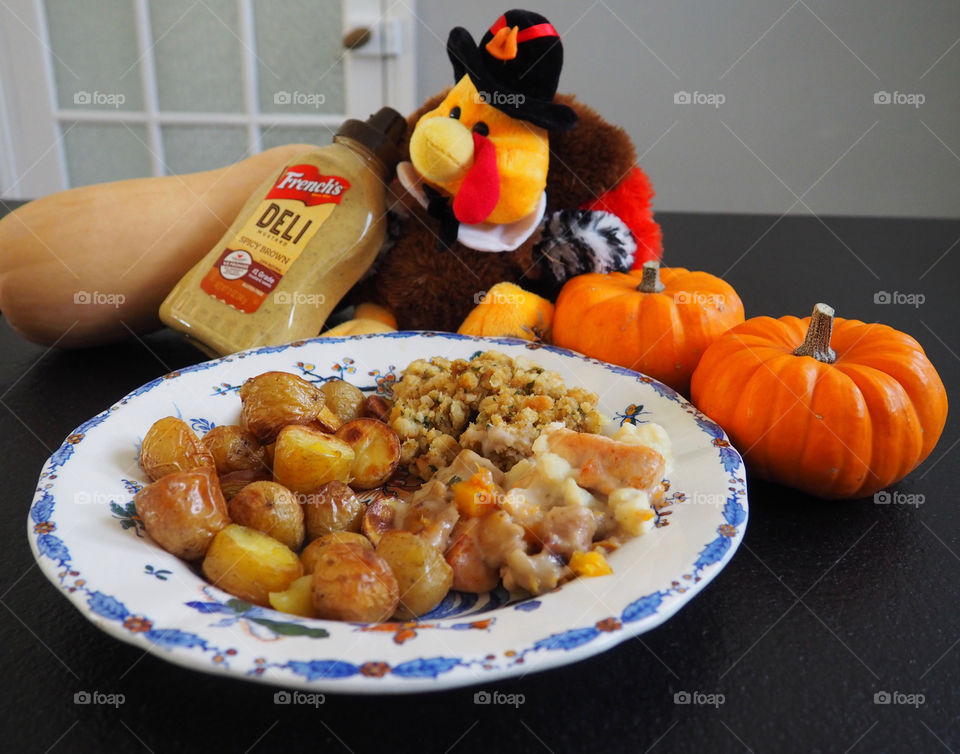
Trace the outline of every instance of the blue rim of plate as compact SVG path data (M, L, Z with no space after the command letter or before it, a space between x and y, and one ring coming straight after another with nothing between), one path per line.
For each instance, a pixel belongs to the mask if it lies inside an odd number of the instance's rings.
M87 619L108 634L173 663L198 671L244 678L274 685L338 691L337 681L364 679L362 684L351 683L339 690L349 693L403 693L471 685L564 665L594 655L663 623L709 583L731 559L744 537L748 515L746 479L742 460L722 429L673 389L645 375L559 347L513 338L480 337L433 331L401 331L357 336L316 338L248 350L181 368L145 383L108 408L78 426L44 464L27 520L30 547L43 572ZM195 633L173 628L155 628L147 616L132 613L121 601L87 583L73 566L68 544L56 534L56 501L49 488L87 433L129 401L180 375L207 370L226 362L318 344L348 343L374 339L404 339L415 337L450 339L492 345L522 346L529 351L543 350L589 363L647 385L663 398L678 404L711 439L731 483L716 536L704 544L680 581L631 601L620 613L593 623L552 633L524 647L506 653L506 662L494 663L490 654L476 658L448 657L420 657L394 665L378 660L355 662L338 658L293 660L278 664L259 657L253 668L240 672L229 663L236 650L217 646ZM289 618L272 610L246 605L238 600L219 601L204 587L207 601L185 603L202 613L234 613L238 620L268 622L263 613ZM304 619L289 621L291 636L309 635L310 627L330 622ZM417 622L387 623L397 632L393 640L401 644L401 631L416 637ZM536 598L509 605L516 610L535 610L541 602ZM198 663L198 655L174 651L182 649L197 650L211 659L209 664ZM476 628L485 621L469 621L448 626L454 629ZM456 676L446 675L462 667L481 672ZM443 620L446 616L435 612L419 620ZM507 604L501 595L499 605L494 598L487 610ZM401 684L383 685L386 678L401 679Z

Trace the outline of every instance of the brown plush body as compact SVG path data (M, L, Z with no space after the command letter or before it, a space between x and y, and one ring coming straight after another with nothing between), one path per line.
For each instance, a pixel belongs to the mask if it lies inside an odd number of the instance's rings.
M400 203L401 222L396 243L381 255L372 275L354 290L353 301L374 300L394 311L400 329L456 330L463 319L477 303L481 294L499 281L512 281L527 289L538 291L543 272L532 251L538 239L536 233L513 252L480 252L455 242L447 249L439 243L437 222L395 182L394 187ZM550 134L550 160L546 186L547 212L564 209L575 209L600 197L623 179L635 163L636 157L632 143L624 130L603 120L596 112L570 95L557 95L555 101L575 109L579 119L575 129ZM435 108L445 96L445 92L430 99L408 119L408 135L423 114Z

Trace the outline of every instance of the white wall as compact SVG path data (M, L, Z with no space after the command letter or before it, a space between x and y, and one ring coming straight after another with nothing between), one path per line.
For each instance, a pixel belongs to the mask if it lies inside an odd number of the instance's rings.
M522 6L545 14L562 34L566 59L559 90L573 93L628 130L657 191L656 209L688 211L960 217L960 1L834 0L736 0L658 3L626 0L529 0ZM418 89L421 99L451 84L452 72L444 51L449 28L465 25L477 40L499 11L489 4L418 0ZM723 94L721 106L674 104L677 91ZM876 91L922 94L926 100L919 106L874 103Z

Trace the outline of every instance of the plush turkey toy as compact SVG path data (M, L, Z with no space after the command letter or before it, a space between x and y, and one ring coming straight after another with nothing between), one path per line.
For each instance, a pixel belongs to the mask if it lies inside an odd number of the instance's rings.
M446 44L456 83L452 89L431 98L409 118L408 160L398 166L390 238L368 278L355 289L354 300L371 299L393 310L400 328L454 330L476 303L478 295L500 281L510 281L552 298L566 278L586 272L624 271L661 256L661 232L652 215L650 181L635 163L635 152L627 134L569 95L555 96L564 53L558 32L543 16L526 10L512 10L499 17L476 44L467 29L453 28Z

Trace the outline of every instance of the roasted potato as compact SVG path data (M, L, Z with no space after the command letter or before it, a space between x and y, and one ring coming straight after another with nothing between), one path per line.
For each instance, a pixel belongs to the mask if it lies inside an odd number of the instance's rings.
M388 563L398 583L399 601L394 616L401 619L409 619L425 614L437 606L450 590L453 582L453 570L444 558L440 551L413 533L401 530L385 532L376 548L376 553Z
M265 470L245 470L230 472L220 475L219 480L221 490L226 500L228 501L246 486L254 482L261 481L272 481L272 475L269 471Z
M318 418L310 425L327 433L334 433L342 426L342 422L334 411L330 408L324 405L318 414Z
M361 416L376 419L385 423L389 423L393 405L391 401L378 395L367 396L362 409Z
M356 544L332 543L320 549L311 582L312 602L318 617L337 620L364 622L377 622L387 619L395 612L399 598L399 590L397 580L386 561L371 550Z
M279 371L270 371L246 380L239 392L242 403L242 417L244 425L262 445L273 442L283 427L290 425L315 425L324 409L324 395L315 385L293 374ZM330 431L335 431L339 424Z
M361 522L361 532L374 546L378 544L383 534L388 531L396 528L398 508L402 503L398 498L381 498L371 503L367 507Z
M228 504L228 510L232 522L255 529L271 536L294 551L299 551L303 544L305 533L304 511L295 495L285 487L272 481L259 481L249 484L232 497Z
M294 552L274 538L254 529L236 524L230 524L219 532L210 544L202 564L202 571L211 583L227 592L248 602L263 606L269 606L269 593L286 591L293 581L303 575L302 563Z
M139 491L134 498L136 510L149 536L167 551L186 560L195 560L203 557L216 534L230 523L226 503L220 489L215 471L211 465L168 474Z
M363 490L378 487L390 478L400 461L401 447L399 439L395 431L383 422L368 418L360 418L346 423L337 431L336 436L350 445L355 455L351 470L351 487Z
M220 425L213 428L204 435L202 443L212 455L218 474L225 474L238 471L267 469L266 451L252 433L239 426L233 425Z
M274 460L274 480L298 493L313 492L328 482L336 480L346 483L351 480L351 470L355 457L354 451L349 444L336 437L312 428L295 425L291 425L283 428L277 438Z
M325 397L325 406L334 412L343 424L359 417L365 401L364 393L356 387L349 383L340 379L332 379L323 383L320 389Z
M179 418L169 416L158 420L149 429L141 442L139 462L142 469L153 481L171 473L201 467L215 467L214 458L188 424Z
M330 481L314 492L299 495L299 499L303 506L307 540L313 540L330 532L341 531L359 532L366 506L357 497L353 490L341 481Z
M322 550L326 545L334 543L356 544L372 551L373 546L368 539L361 534L354 532L332 532L315 539L306 546L300 556L304 569L304 574L312 574L316 568L317 560Z
M310 618L318 618L312 604L311 587L312 579L310 575L305 575L294 580L286 590L278 592L270 592L268 596L270 606L276 610L289 614Z
M496 588L500 580L498 570L487 565L477 538L481 519L469 517L459 519L450 536L450 541L444 556L453 571L452 588L459 591L478 593L485 593Z

